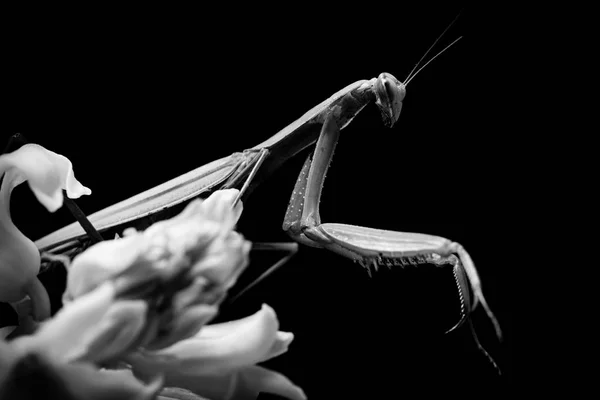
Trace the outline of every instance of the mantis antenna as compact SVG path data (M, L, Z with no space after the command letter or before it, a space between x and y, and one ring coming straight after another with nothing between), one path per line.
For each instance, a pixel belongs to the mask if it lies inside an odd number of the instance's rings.
M442 50L439 52L432 58L420 68L408 79L406 81L404 84L406 87L410 81L424 68L431 62L434 60L449 48L459 40L463 37L461 36L460 36Z
M438 42L453 25L460 16L462 12L462 9L453 20L436 39L415 65L407 76L405 80L405 87L410 80L428 64L434 59L436 58L448 48L461 38L462 36L457 39L437 54L424 65L420 68L414 73L419 66L423 60L430 52L435 46Z

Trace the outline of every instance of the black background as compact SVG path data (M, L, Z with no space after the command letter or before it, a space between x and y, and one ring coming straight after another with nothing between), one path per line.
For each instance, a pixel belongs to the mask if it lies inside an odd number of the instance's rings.
M476 393L491 397L511 382L511 312L510 265L505 244L506 170L512 161L503 151L508 136L499 134L498 123L507 111L498 106L500 63L488 35L486 15L468 6L438 45L437 52L460 35L465 37L422 71L410 84L398 124L391 130L382 125L377 108L369 105L342 133L322 194L321 215L324 221L441 235L461 243L471 254L479 270L488 302L497 315L506 336L500 345L482 309L475 310L472 321L482 343L497 360L505 375L500 379L475 346L467 326L444 336L458 316L458 299L451 273L446 270L381 270L370 279L365 269L327 251L304 247L288 265L223 312L220 319L238 318L256 311L263 302L275 307L282 329L297 335L288 353L267 363L304 388L310 399L381 394L390 399L410 393ZM77 178L94 192L76 203L89 214L222 156L254 146L300 117L303 113L349 83L388 72L403 80L416 62L462 7L450 4L419 10L382 6L347 10L342 14L307 13L303 4L272 17L265 12L260 19L237 9L236 20L206 9L198 18L168 15L129 14L104 20L86 16L30 34L27 22L11 34L5 52L2 140L19 131L27 138L71 159ZM288 162L247 200L238 228L251 241L289 241L280 226L297 175L305 158L304 153ZM38 238L73 221L66 208L49 215L23 186L16 189L12 201L13 219L29 237ZM240 286L267 267L275 257L253 252L251 265Z

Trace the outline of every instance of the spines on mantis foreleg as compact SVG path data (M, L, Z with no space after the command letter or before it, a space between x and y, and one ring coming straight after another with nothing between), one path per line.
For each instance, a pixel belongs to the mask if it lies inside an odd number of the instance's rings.
M321 246L316 242L306 237L302 231L302 223L301 223L307 185L309 170L310 172L311 161L313 154L309 154L306 159L300 173L291 196L282 226L282 229L286 232L298 242L311 247L321 248Z
M451 244L451 249L457 253L468 277L474 294L474 300L472 308L475 308L479 301L494 326L495 332L499 340L502 341L502 331L496 317L487 303L481 287L481 281L473 261L463 246L455 242Z

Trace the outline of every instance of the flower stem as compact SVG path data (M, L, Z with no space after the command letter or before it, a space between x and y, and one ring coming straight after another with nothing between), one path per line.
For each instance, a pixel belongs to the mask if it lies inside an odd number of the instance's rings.
M83 212L72 199L68 198L65 194L64 203L72 214L77 220L89 236L93 243L97 243L103 241L102 237L92 224L87 218Z

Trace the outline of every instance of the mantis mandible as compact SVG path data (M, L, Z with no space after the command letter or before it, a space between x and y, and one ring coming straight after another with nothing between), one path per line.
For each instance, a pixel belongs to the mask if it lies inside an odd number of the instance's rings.
M129 226L145 227L176 212L193 199L219 189L241 188L236 202L246 199L254 189L284 162L316 142L315 150L305 161L294 189L284 218L283 229L298 243L326 249L359 263L370 271L370 267L430 264L442 266L451 265L461 301L461 318L448 332L462 325L477 305L481 305L493 323L497 336L501 339L501 331L497 320L486 301L481 288L481 282L473 260L461 245L446 238L424 234L391 231L337 223L322 223L319 213L319 203L324 179L340 133L364 107L373 102L379 108L384 124L391 129L399 118L408 83L436 56L414 72L424 58L452 24L452 22L431 46L403 83L385 71L375 78L353 82L307 112L297 120L273 136L252 148L218 159L162 184L86 217L97 232L109 237ZM66 255L72 257L91 242L90 235L76 222L36 241L41 252ZM263 248L282 248L288 251L288 255L255 281L253 285L282 265L297 251L297 243L287 244L263 244ZM493 361L477 341L479 348ZM438 54L450 47L456 40Z

